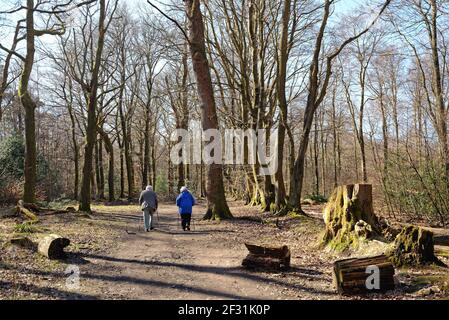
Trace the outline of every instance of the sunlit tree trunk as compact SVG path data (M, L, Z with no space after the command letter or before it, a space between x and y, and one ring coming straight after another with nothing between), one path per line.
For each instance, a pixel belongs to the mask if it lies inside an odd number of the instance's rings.
M86 140L84 151L84 161L81 192L80 195L79 211L91 212L91 184L93 153L97 130L97 118L96 111L97 101L98 81L105 36L106 0L100 0L99 22L97 47L95 55L95 60L90 83L90 88L89 99L87 109L87 117Z
M204 130L213 129L218 129L219 127L210 70L207 58L205 44L203 19L200 7L200 2L197 0L185 0L185 10L187 18L189 22L189 43L195 76L197 81L198 91L202 104L202 124ZM207 197L208 209L204 219L218 220L232 218L232 215L227 204L223 181L223 171L222 164L212 164L208 166L206 194Z

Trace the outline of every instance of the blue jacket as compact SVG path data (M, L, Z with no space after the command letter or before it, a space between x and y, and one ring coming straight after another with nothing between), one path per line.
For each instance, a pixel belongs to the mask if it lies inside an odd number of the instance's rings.
M184 191L178 196L176 200L176 204L179 208L179 213L182 214L192 214L192 208L195 204L195 200L191 193L188 191Z

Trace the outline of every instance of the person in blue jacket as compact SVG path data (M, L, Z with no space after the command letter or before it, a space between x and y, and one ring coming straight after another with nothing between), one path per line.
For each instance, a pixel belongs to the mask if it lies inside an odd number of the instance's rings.
M180 190L180 194L177 198L176 200L176 204L179 208L179 214L181 215L182 225L183 230L186 231L186 230L190 231L190 225L192 213L192 208L196 203L195 204L195 199L193 196L186 187L182 187Z

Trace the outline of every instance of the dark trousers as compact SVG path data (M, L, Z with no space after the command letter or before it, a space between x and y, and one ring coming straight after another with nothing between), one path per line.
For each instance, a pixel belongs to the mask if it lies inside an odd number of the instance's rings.
M181 214L182 227L183 229L190 228L191 216L191 214Z

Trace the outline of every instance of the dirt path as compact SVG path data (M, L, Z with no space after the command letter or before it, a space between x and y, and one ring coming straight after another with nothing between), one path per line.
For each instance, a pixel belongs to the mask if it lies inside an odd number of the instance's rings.
M176 207L168 205L162 205L159 210L159 225L154 232L146 233L141 232L141 213L133 213L123 218L128 219L128 233L117 247L106 255L90 255L85 257L90 266L85 273L81 270L81 282L87 294L102 298L155 299L296 299L300 297L312 299L335 298L332 288L330 276L316 270L295 268L287 274L269 274L248 272L241 268L241 261L247 252L238 233L245 231L237 227L233 229L225 223L219 224L195 220L192 232L184 232L180 229ZM204 211L204 207L195 207L194 216L198 219ZM245 230L248 235L255 236L254 230Z
M176 207L171 204L162 204L159 211L160 220L155 231L148 233L143 232L141 213L135 205L109 206L95 204L95 214L88 217L76 214L42 217L37 227L46 232L56 233L68 237L73 242L66 250L70 253L67 260L51 261L34 252L8 245L7 236L12 234L17 221L13 218L0 220L0 299L183 299L268 299L272 300L303 299L315 300L334 299L427 299L447 297L447 270L435 267L400 270L396 272L398 283L396 290L383 295L371 295L364 297L345 297L337 295L332 283L333 261L347 256L318 248L317 240L324 227L319 206L310 206L306 210L311 217L288 217L278 218L269 214L261 214L257 208L244 206L242 202L229 202L235 219L219 223L200 220L206 209L203 204L195 207L192 232L183 232L180 227ZM263 244L275 246L288 245L292 254L291 271L279 273L250 272L241 268L241 262L247 253L244 242ZM67 287L67 268L80 268L80 286L76 288ZM436 284L440 289L432 291Z

